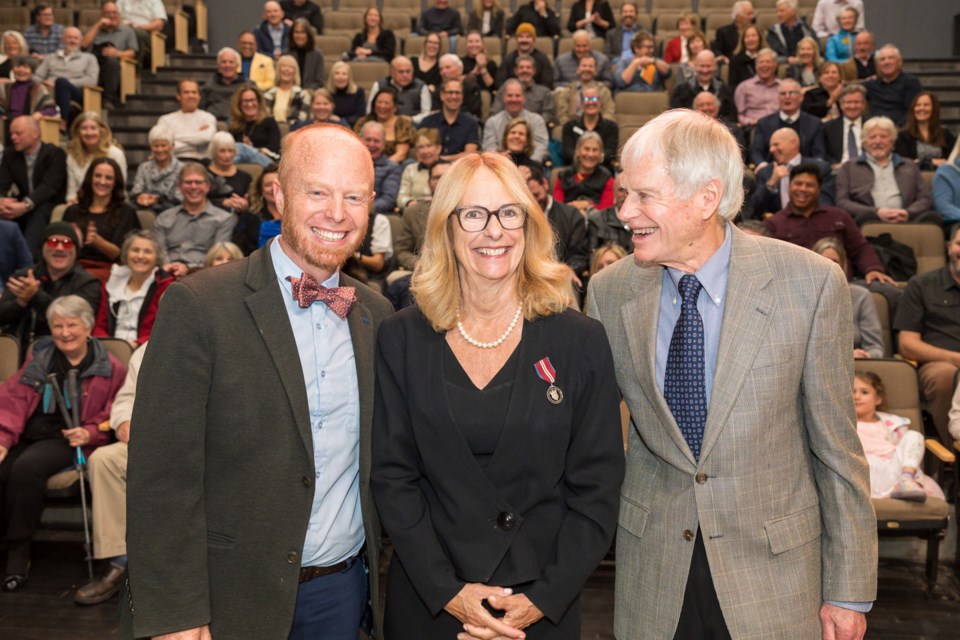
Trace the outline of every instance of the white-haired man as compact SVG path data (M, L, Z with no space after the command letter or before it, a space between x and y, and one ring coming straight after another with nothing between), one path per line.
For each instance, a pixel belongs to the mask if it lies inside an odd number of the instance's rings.
M725 638L750 636L781 639L862 638L866 628L865 615L876 595L876 523L869 497L869 470L856 432L853 400L846 391L852 384L850 299L841 269L802 248L742 233L730 223L741 207L743 170L735 140L719 121L688 111L674 109L649 122L628 141L622 153L624 201L618 216L633 232L634 260L621 260L591 280L586 310L605 325L615 355L619 386L631 413L626 477L623 486L617 546L615 633L620 638Z

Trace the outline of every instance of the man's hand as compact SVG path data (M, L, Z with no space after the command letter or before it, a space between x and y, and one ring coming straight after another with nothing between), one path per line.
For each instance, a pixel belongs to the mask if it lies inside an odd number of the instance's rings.
M212 640L211 634L208 625L201 627L153 637L153 640Z
M491 615L483 606L483 601L488 599L492 596L512 596L512 590L499 587L493 587L476 583L467 583L461 590L443 609L466 625L475 628L478 632L482 631L483 635L477 636L470 634L474 637L491 639L500 636L512 639L520 639L525 638L525 634L520 630L509 625Z
M22 276L9 278L7 284L7 290L15 296L18 304L22 307L26 307L31 299L35 296L40 287L40 281L35 278L32 269L28 269L27 273Z
M864 358L868 359L872 358L869 352L858 348L853 349L853 358Z
M125 421L118 426L116 430L116 436L118 441L125 443L129 443L129 437L130 421Z
M774 162L771 176L767 183L770 188L778 187L782 179L789 176L791 168L787 165Z
M27 206L25 203L17 201L9 197L2 208L0 208L0 217L12 220L19 218L27 213Z
M90 434L84 427L76 427L71 429L65 429L61 431L62 435L67 439L71 447L82 446L89 444L90 440Z
M148 208L154 206L159 200L159 195L146 193L137 194L136 201L139 206Z
M865 280L868 284L874 282L878 282L895 285L896 281L888 275L878 270L874 270L865 274Z
M821 606L820 615L823 640L860 640L864 637L867 625L866 624L865 614L831 604L825 603Z
M877 215L882 221L890 223L900 223L907 222L910 214L904 209L880 208L876 211Z
M179 262L171 262L163 266L163 270L177 277L181 277L186 276L189 272L189 268L186 264Z
M101 49L101 56L109 58L119 58L121 52L115 47L111 45L107 45Z
M0 446L0 464L4 460L8 452L7 448L1 445Z

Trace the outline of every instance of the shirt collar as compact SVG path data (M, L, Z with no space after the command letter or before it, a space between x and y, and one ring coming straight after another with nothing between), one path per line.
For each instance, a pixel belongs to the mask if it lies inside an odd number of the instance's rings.
M779 115L782 121L786 123L791 124L799 120L800 115L800 111L791 116L782 111L779 111Z
M269 249L274 268L279 282L281 286L288 295L292 295L292 283L286 279L287 277L300 278L303 276L303 271L287 254L278 238L271 240ZM331 288L338 287L340 280L340 273L338 269L326 280L320 283L324 287Z
M712 303L718 306L723 302L727 284L732 248L732 236L729 223L724 222L724 240L718 249L695 274ZM679 270L667 267L674 289L679 290L678 283L685 273Z
M949 264L943 267L940 275L941 285L944 290L950 290L951 288L960 289L960 284L951 276Z

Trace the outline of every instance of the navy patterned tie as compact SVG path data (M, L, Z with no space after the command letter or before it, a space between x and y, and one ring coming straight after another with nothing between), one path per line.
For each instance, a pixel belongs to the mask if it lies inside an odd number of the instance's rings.
M684 275L679 282L679 291L682 301L681 312L671 339L665 372L664 397L695 459L699 460L701 445L707 414L704 355L704 332L702 320L697 307L697 298L702 285L694 275Z

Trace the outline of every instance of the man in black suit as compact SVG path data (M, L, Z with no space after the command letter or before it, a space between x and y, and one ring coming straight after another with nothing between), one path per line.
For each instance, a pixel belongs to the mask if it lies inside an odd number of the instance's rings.
M553 199L549 192L549 186L546 178L538 167L531 167L527 186L545 213L553 228L557 240L556 244L557 258L570 269L570 279L578 288L582 287L580 276L587 270L589 259L589 248L587 240L587 228L584 218L577 209Z
M833 205L835 201L835 181L828 164L820 159L808 157L801 154L799 137L793 129L785 127L778 130L771 136L770 153L772 160L757 171L756 182L756 189L751 197L754 217L762 220L765 214L779 211L789 204L789 186L791 169L803 163L819 167L821 177L819 199L823 205Z
M837 101L843 117L831 120L823 125L826 149L826 159L835 170L847 160L856 160L862 152L862 127L865 119L864 115L868 107L866 89L861 83L848 84L841 90Z
M791 79L780 80L779 91L780 110L763 118L758 121L751 148L750 161L759 167L773 158L769 151L771 137L774 132L785 127L795 130L800 137L800 151L804 156L822 159L826 158L826 152L821 120L800 110L802 99L802 91L798 82Z
M693 108L694 99L700 92L708 92L714 94L720 101L720 116L726 121L735 121L737 117L737 109L733 99L733 91L716 76L717 62L715 54L709 50L703 50L697 54L692 63L696 74L684 82L677 84L670 97L670 108Z
M742 33L745 28L753 24L755 17L754 6L747 0L741 0L734 3L732 9L732 16L733 22L717 29L712 48L716 55L727 63L731 60L738 45Z
M31 250L36 253L41 244L43 231L49 220L53 207L64 202L66 190L66 156L63 149L41 141L39 126L36 120L29 116L19 116L9 125L12 148L6 150L0 163L0 218L16 220ZM15 184L19 192L16 197L9 197L10 189Z
M128 473L128 576L121 599L121 637L149 637L181 631L183 638L318 638L356 640L368 601L366 559L376 636L382 637L378 612L379 520L369 491L374 345L378 326L393 310L385 299L339 271L339 266L359 248L366 233L375 175L370 154L356 135L342 126L324 124L299 129L287 138L274 194L284 222L281 236L249 257L217 269L202 271L167 288L142 366L133 418L137 436L130 441Z

